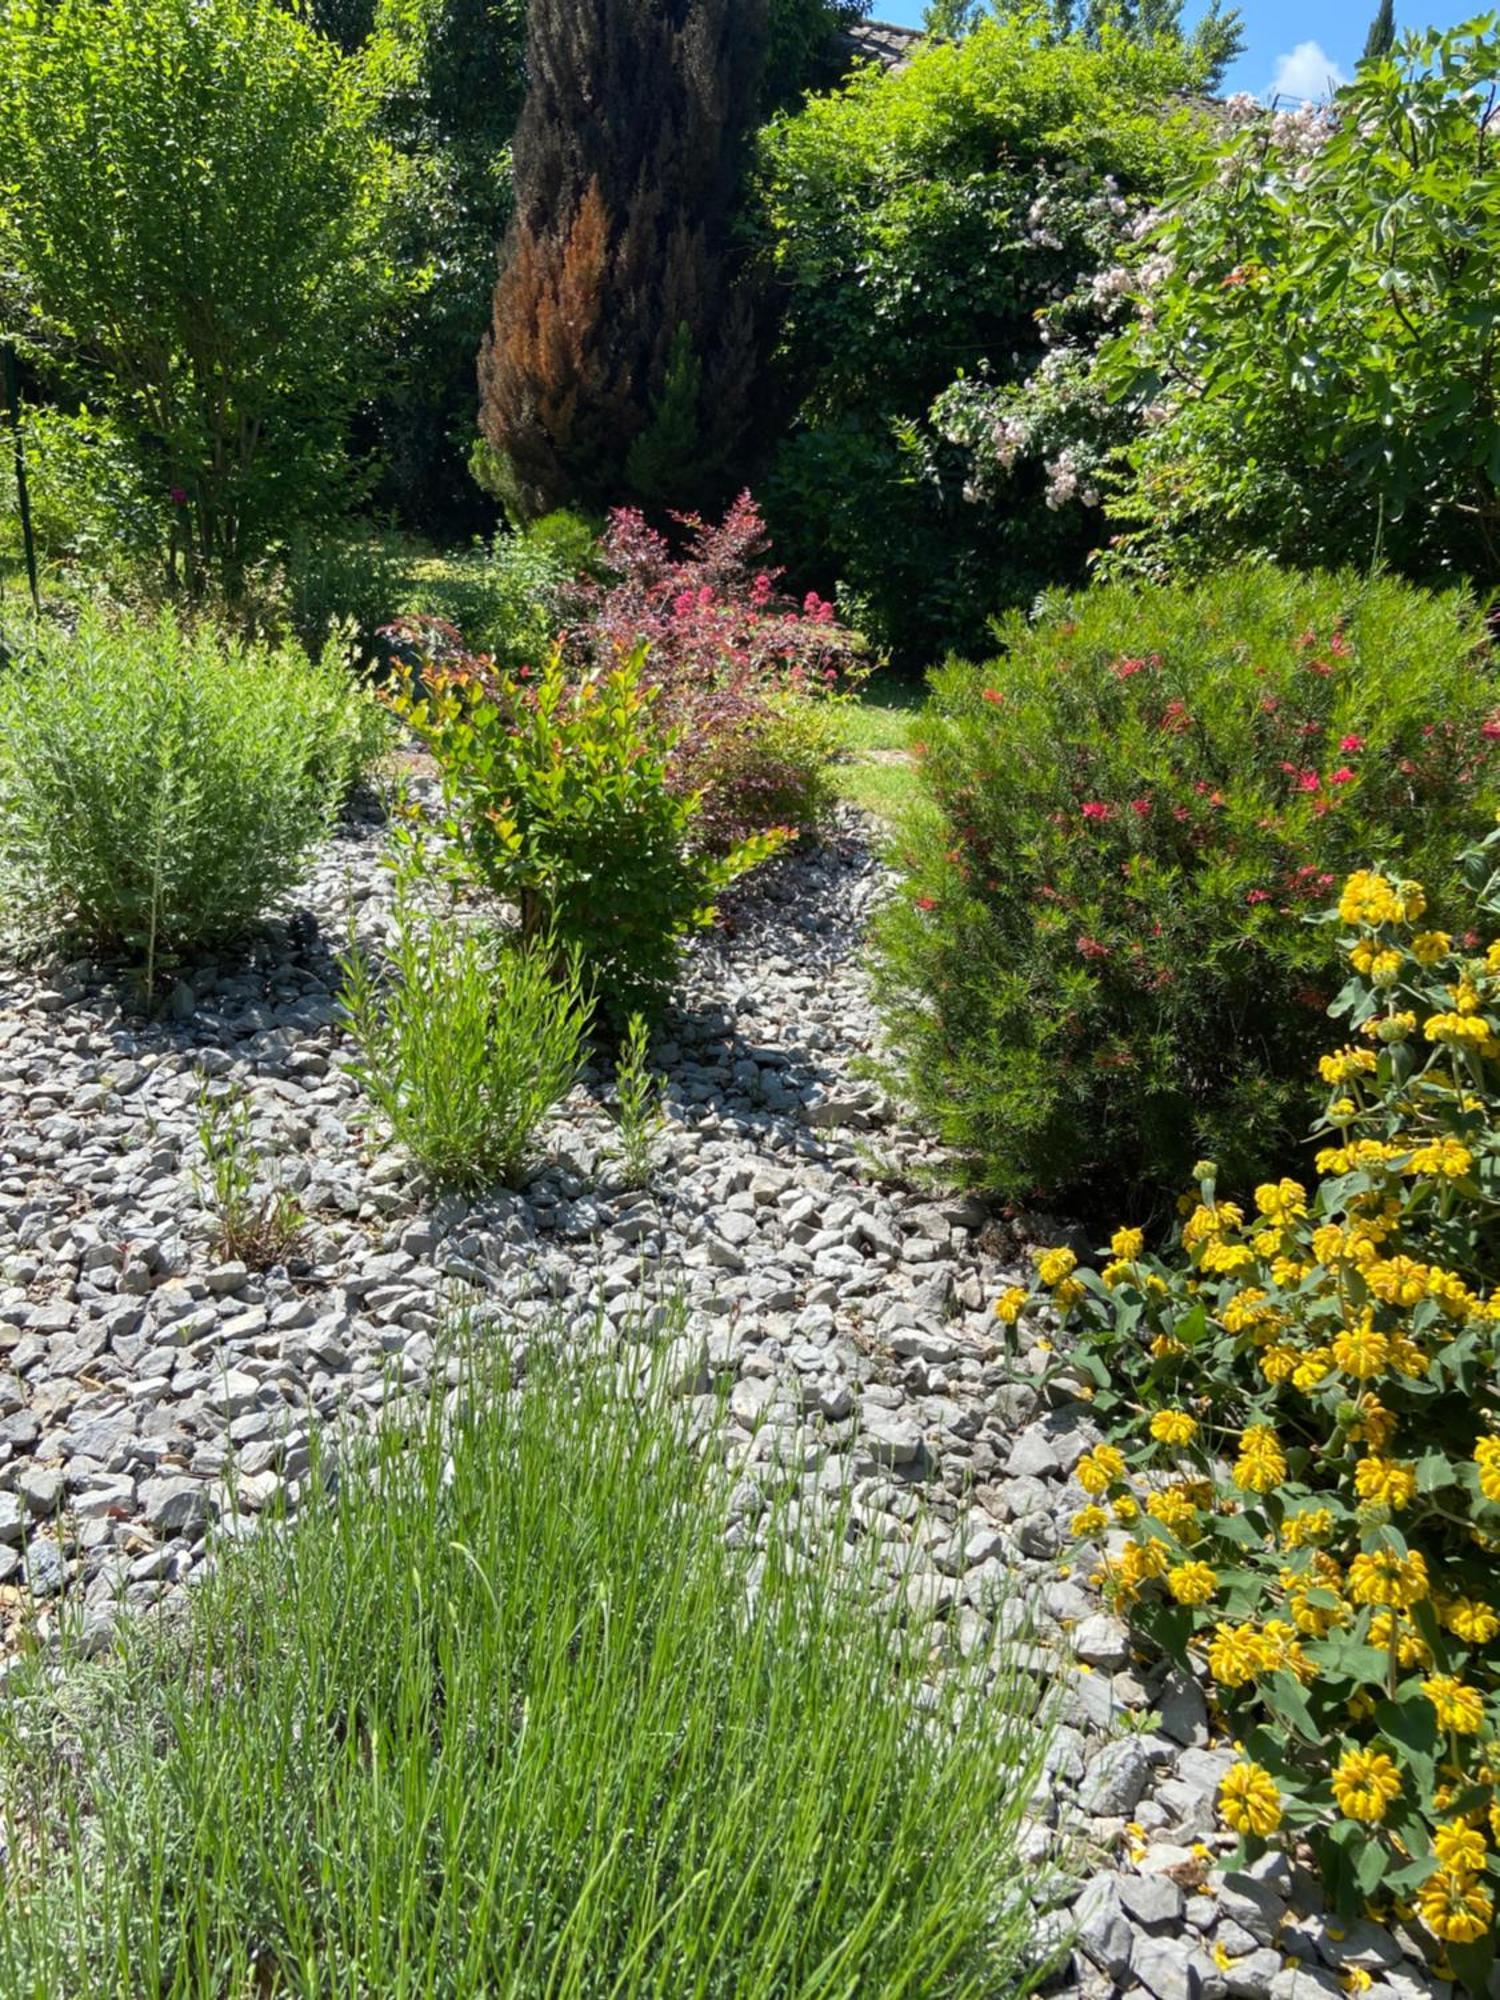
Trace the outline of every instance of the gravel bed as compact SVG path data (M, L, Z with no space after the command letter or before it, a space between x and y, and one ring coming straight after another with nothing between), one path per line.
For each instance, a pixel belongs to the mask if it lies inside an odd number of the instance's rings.
M601 1310L626 1354L665 1345L675 1384L710 1420L725 1392L739 1535L764 1536L768 1496L797 1483L789 1530L813 1533L822 1503L847 1499L855 1528L883 1540L893 1588L944 1618L956 1649L1004 1647L1055 1691L1063 1715L1026 1820L1040 1951L1075 1940L1055 1986L1093 2000L1309 2000L1364 1989L1371 2000L1413 2000L1451 1990L1423 1969L1416 1938L1325 1918L1315 1882L1280 1856L1226 1875L1213 1799L1233 1750L1213 1744L1199 1687L1139 1665L1126 1634L1068 1562L1067 1522L1084 1497L1069 1475L1096 1435L1087 1401L1004 1358L990 1306L1019 1261L1014 1240L974 1202L934 1191L934 1151L861 1072L878 1034L856 959L863 920L886 884L852 812L820 847L784 858L731 898L722 927L695 946L655 1051L671 1115L651 1188L621 1186L605 1075L587 1074L546 1135L551 1158L523 1194L434 1202L365 1123L359 1094L341 1068L334 955L350 929L378 945L391 914L380 819L350 820L329 841L299 898L240 959L185 976L159 1022L133 1015L101 967L0 968L0 1643L75 1619L87 1643L105 1646L116 1619L180 1591L217 1521L238 1532L306 1475L313 1427L376 1411L395 1385L415 1391L453 1365L440 1344L455 1305L523 1340L529 1329L592 1329ZM300 1258L263 1274L216 1260L199 1183L198 1098L204 1086L248 1091L255 1145L279 1164L311 1218Z

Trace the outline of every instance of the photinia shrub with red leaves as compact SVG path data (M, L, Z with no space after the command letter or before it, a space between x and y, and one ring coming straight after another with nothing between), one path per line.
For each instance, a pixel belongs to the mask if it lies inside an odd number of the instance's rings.
M1483 617L1469 598L1351 574L1305 576L1249 564L1194 587L1105 586L999 629L1005 652L982 669L955 663L936 672L916 754L922 796L903 835L906 880L876 927L875 975L904 1089L995 1193L1146 1212L1204 1156L1217 1160L1227 1184L1290 1157L1309 1120L1305 1077L1328 1036L1328 945L1311 926L1338 878L1372 865L1426 884L1435 929L1462 927L1454 854L1492 823L1500 792L1500 679Z
M782 824L809 825L827 808L830 702L851 689L865 672L860 638L837 623L832 605L811 592L799 601L785 591L756 502L743 492L716 525L692 514L675 516L677 539L656 530L633 508L612 513L600 547L600 578L584 577L576 587L566 651L577 664L602 670L645 644L645 681L659 689L661 714L679 734L672 761L674 783L702 793L701 835L714 846L726 846L753 829Z

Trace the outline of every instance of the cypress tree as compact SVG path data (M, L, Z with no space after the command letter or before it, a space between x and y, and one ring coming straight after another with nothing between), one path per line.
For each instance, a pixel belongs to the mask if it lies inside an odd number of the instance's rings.
M1393 0L1379 0L1379 6L1370 26L1360 60L1378 60L1388 54L1393 46L1396 33L1393 6Z
M766 0L531 0L527 34L528 89L513 143L515 204L494 292L492 324L479 355L480 420L491 481L515 517L526 519L566 503L599 508L632 496L631 454L638 474L649 466L653 500L670 477L682 479L677 505L698 503L744 427L756 349L753 301L731 239L731 224L764 55Z

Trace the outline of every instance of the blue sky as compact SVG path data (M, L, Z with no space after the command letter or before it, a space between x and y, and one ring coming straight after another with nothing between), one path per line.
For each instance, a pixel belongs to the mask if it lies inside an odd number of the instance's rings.
M1330 80L1347 79L1359 55L1378 0L1322 0L1322 4L1297 4L1297 0L1240 0L1247 41L1247 52L1227 75L1224 88L1264 94L1277 90L1285 97L1321 96ZM1476 0L1466 5L1454 0L1421 0L1416 12L1396 0L1397 30L1430 26L1449 27L1483 10ZM875 0L871 10L875 18L915 25L920 22L926 0ZM1185 0L1184 21L1191 21L1197 10L1194 0Z

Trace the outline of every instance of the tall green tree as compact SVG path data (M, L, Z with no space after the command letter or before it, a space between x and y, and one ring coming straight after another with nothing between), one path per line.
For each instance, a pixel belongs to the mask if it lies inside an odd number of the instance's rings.
M480 354L481 424L492 479L513 516L525 519L570 502L599 507L630 497L632 449L663 487L640 498L700 501L746 426L755 353L754 314L731 230L765 60L766 12L761 0L531 0L527 43L528 91L514 140L515 213L502 252L490 330Z
M148 494L170 501L163 568L192 591L239 592L247 565L279 537L344 503L349 493L346 447L349 416L369 384L372 330L402 291L389 251L395 164L373 129L373 100L361 68L271 0L5 0L0 7L0 267L14 274L0 298L0 331L18 340L46 381L76 391L110 420Z
M1390 52L1394 45L1396 34L1393 0L1379 0L1379 6L1368 31L1362 54L1361 61L1379 60Z
M1097 368L1080 387L1077 420L1086 427L1101 404L1133 418L1112 481L1116 555L1147 567L1210 570L1246 550L1302 563L1379 562L1426 581L1468 576L1490 591L1500 585L1500 127L1495 108L1500 26L1492 14L1445 33L1404 38L1394 61L1361 66L1331 115L1313 108L1254 117L1181 189L1153 233L1134 248L1126 291L1143 307L1101 351Z

